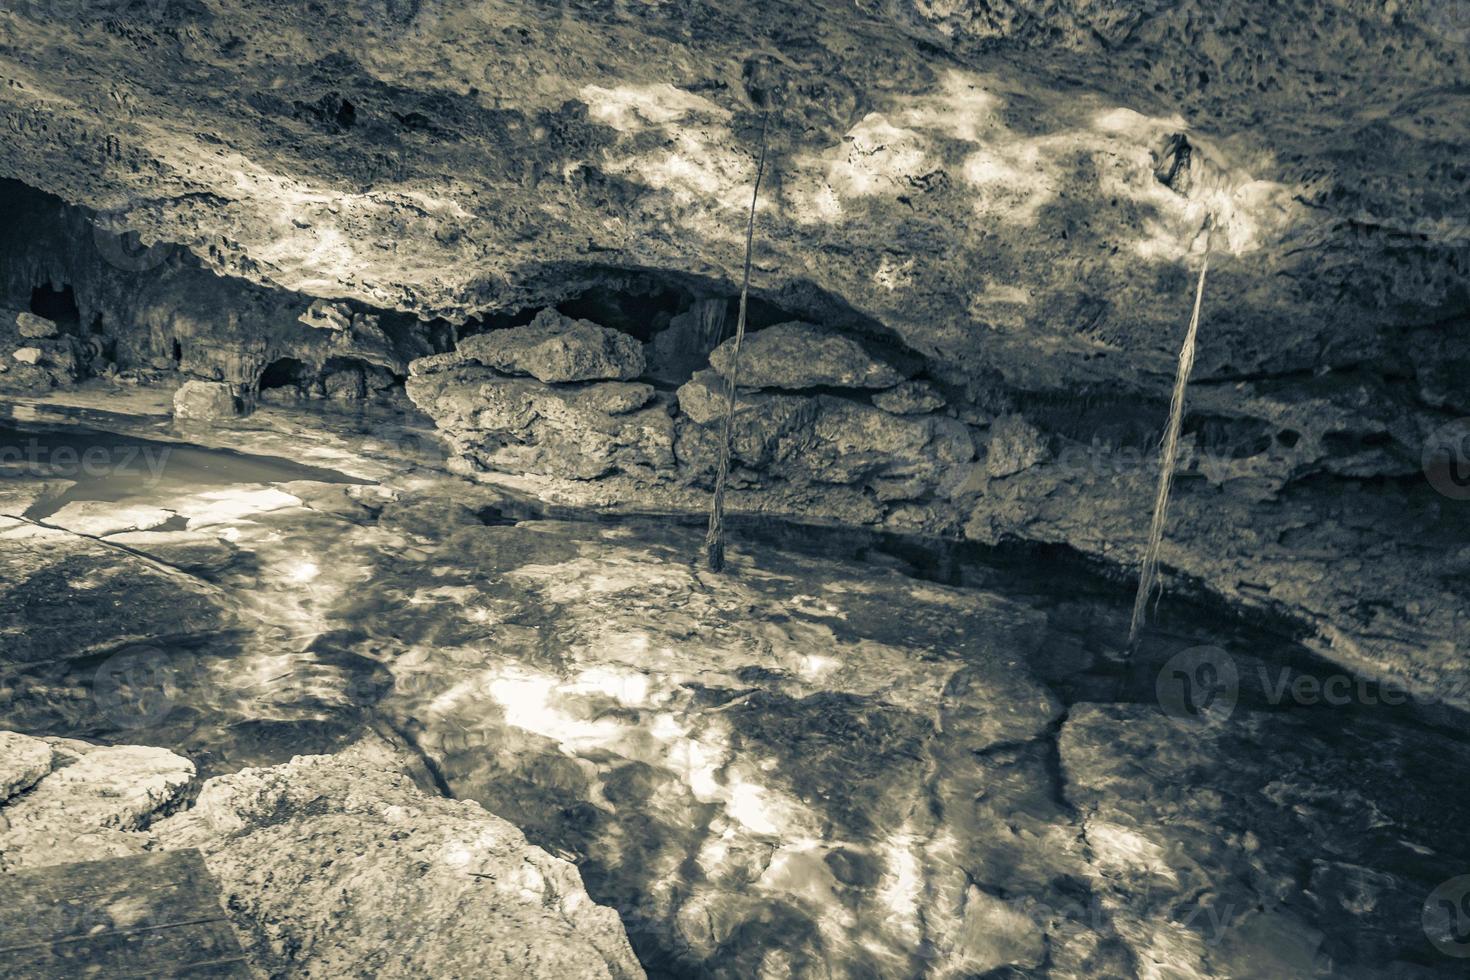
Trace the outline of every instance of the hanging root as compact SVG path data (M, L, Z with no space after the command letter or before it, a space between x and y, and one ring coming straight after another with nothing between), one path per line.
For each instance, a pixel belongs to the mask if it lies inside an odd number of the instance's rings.
M763 114L760 141L760 152L747 226L742 288L740 295L734 345L732 353L730 376L727 380L727 398L709 521L705 545L707 564L711 571L720 572L724 565L723 515L725 485L728 478L734 417L736 405L740 358L747 318L748 293L751 274L754 222L759 191L765 168L767 145L767 128L768 114Z
M1129 655L1135 651L1144 622L1147 604L1155 586L1158 562L1177 455L1187 385L1193 367L1205 280L1210 256L1208 224L1206 251L1199 275L1191 320L1179 356L1168 421L1162 445L1160 473L1147 545L1142 562L1139 585L1132 612L1127 647Z

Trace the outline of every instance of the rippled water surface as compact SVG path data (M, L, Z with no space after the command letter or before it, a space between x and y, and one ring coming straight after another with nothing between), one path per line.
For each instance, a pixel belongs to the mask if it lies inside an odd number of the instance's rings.
M979 902L1010 894L1100 904L1121 946L1133 917L1156 924L1173 910L1115 908L1099 868L1102 830L1081 831L1099 813L1120 841L1153 818L1108 795L1137 784L1139 766L1225 799L1219 825L1254 822L1264 839L1223 857L1199 834L1155 844L1206 848L1189 859L1219 895L1247 881L1263 922L1279 883L1283 914L1316 921L1375 882L1399 875L1411 891L1461 855L1470 759L1455 715L1381 703L1377 689L1354 681L1349 705L1280 696L1287 683L1336 675L1283 633L1171 598L1130 666L1117 659L1131 598L1126 587L1049 551L997 551L749 518L733 521L730 575L701 572L699 520L562 512L429 474L384 487L292 460L77 429L38 431L0 428L0 445L35 449L34 458L0 460L0 492L26 505L0 544L12 568L10 634L83 622L0 650L0 728L173 747L211 774L337 748L370 728L405 739L445 791L481 801L547 848L577 861L594 898L617 905L650 973L780 974L908 975L940 960L1074 975L1117 968L1106 949L1052 925L1042 954L965 939ZM1235 673L1229 716L1201 740L1160 717L1161 668L1204 644L1224 651ZM1373 958L1440 974L1441 963L1403 912L1371 938L1355 920L1317 940L1313 969ZM149 528L77 535L48 527L84 501L165 511ZM1287 962L1295 947L1242 929L1227 944L1194 944L1213 963ZM1093 786L1079 772L1113 772L1107 744L1156 729L1166 748ZM1159 820L1210 824L1195 793ZM1298 819L1254 817L1258 797L1275 795ZM1291 859L1290 869L1241 870L1274 847ZM113 468L86 474L66 462L90 452ZM1234 769L1248 763L1262 774L1248 793Z

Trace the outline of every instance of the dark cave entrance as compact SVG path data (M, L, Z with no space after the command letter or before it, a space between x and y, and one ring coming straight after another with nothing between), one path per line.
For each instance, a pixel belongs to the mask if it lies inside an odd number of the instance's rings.
M262 373L257 388L261 391L284 388L299 389L304 379L310 377L312 373L305 363L295 358L285 357L269 363Z
M31 312L61 325L75 326L81 322L81 316L73 288L70 284L64 284L60 290L54 289L48 284L33 288L29 304Z
M688 307L693 298L688 291L666 282L660 282L650 277L644 282L628 284L620 289L609 286L595 286L578 296L555 305L558 312L570 317L588 320L633 336L642 342L647 342L658 332L666 327L671 319Z

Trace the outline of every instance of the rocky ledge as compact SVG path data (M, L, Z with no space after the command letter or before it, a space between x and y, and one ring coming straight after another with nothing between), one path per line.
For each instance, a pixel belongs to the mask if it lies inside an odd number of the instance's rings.
M475 804L427 796L402 772L409 762L381 739L369 738L334 756L304 756L272 768L247 769L191 787L194 766L161 747L101 746L70 739L31 737L0 732L0 873L161 849L198 848L223 889L225 909L257 971L267 976L437 976L642 978L616 913L588 898L575 867L527 843L520 831Z
M1173 582L1300 627L1328 655L1366 674L1412 688L1426 699L1470 705L1462 642L1470 606L1463 586L1466 555L1452 544L1470 532L1470 509L1421 468L1420 445L1429 459L1442 415L1423 410L1442 368L1427 353L1418 361L1418 393L1349 371L1286 387L1265 381L1195 387L1163 558ZM1131 570L1141 558L1157 475L1156 437L1166 406L1099 393L1066 397L936 384L914 359L869 335L788 321L754 331L742 354L732 436L731 508L972 539L987 544L1018 540L1063 544L1120 570ZM455 351L413 361L406 394L436 421L465 475L526 488L566 504L695 510L706 508L733 366L729 339L703 356L689 354L697 306L654 333L642 352L614 362L601 353L622 334L584 322L559 335L560 357L599 367L544 385L534 354L484 356L487 344L520 350L517 334L556 323L554 310L537 317L538 326L471 336ZM669 351L683 351L687 381L669 391ZM653 384L629 379L644 362Z

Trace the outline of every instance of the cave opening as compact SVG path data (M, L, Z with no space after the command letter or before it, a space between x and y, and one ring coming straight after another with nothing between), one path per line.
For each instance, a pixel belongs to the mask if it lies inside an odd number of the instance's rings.
M283 357L269 363L261 373L257 387L261 391L286 388L299 389L302 383L311 373L306 364L295 358Z
M31 312L63 326L74 326L80 323L81 315L73 287L69 284L63 284L60 290L54 289L49 283L32 289L29 305Z
M689 291L671 283L648 277L619 288L606 285L595 286L575 297L556 304L557 311L569 317L588 320L633 336L646 343L691 303L693 296Z

